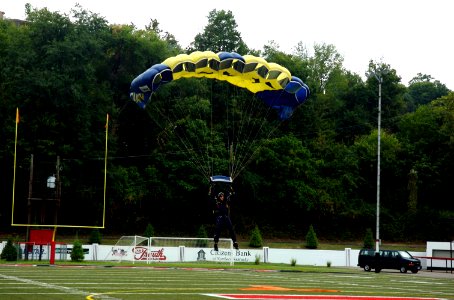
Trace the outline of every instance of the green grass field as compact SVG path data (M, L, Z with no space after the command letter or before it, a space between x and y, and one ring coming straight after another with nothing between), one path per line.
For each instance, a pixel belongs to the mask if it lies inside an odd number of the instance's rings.
M358 268L295 267L272 265L238 265L232 268L221 266L216 267L202 265L198 268L169 265L159 266L137 266L133 267L125 265L106 266L85 264L83 266L73 265L42 266L20 265L5 265L0 265L0 299L5 300L13 299L42 300L56 299L60 300L81 299L122 299L126 300L135 299L220 299L217 294L233 294L244 299L303 299L301 295L322 295L320 299L326 299L334 295L367 296L362 299L379 299L375 296L400 297L414 297L454 299L454 274L439 271L434 273L423 271L416 274L402 274L397 271L384 271L380 273L366 272ZM337 296L333 299L348 299ZM255 294L266 295L259 297Z

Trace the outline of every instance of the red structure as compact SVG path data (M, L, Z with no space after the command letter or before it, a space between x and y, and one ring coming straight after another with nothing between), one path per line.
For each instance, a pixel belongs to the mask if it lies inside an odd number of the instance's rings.
M41 261L41 250L43 246L50 246L50 250L49 255L50 263L52 266L55 262L56 243L53 239L54 230L49 229L31 229L30 232L29 241L25 243L25 251L29 252L35 246L40 246L39 256Z

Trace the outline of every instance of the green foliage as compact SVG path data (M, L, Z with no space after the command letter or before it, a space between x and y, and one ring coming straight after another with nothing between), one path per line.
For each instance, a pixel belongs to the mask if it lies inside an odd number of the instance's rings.
M262 247L263 243L262 237L258 225L256 225L251 232L251 238L250 236L249 246L255 248L257 248Z
M143 234L144 237L153 237L155 236L155 232L154 228L151 223L148 223L146 228Z
M337 50L335 46L331 44L314 44L314 57L310 59L310 74L309 76L313 78L314 82L312 82L320 92L326 92L326 86L331 75L335 70L342 68L343 58Z
M209 12L208 20L208 24L205 28L203 33L197 34L191 46L196 50L209 50L215 52L224 51L242 53L247 53L247 47L241 37L240 33L237 29L237 23L231 11L219 10L219 11L215 9ZM225 36L227 32L229 36Z
M75 240L73 244L73 247L70 255L71 259L71 261L78 262L80 262L84 260L84 254L82 244L79 240Z
M446 95L449 93L449 89L443 84L437 80L433 80L432 76L425 74L418 73L417 76L410 80L408 89L408 93L410 96L411 111L413 111L417 108L422 105L427 104L434 100Z
M415 214L417 211L418 193L417 188L418 190L417 183L418 175L416 171L413 169L411 169L408 175L408 189L409 193L408 202L408 212L411 214Z
M306 243L305 247L309 249L317 249L318 247L318 240L314 229L312 225L310 225L309 229L306 235Z
M197 236L195 237L204 239L206 240L198 240L196 246L199 247L207 247L208 243L208 235L204 225L201 225L198 230L197 232Z
M291 258L290 263L290 265L294 267L295 265L296 267L297 259L295 258Z
M363 248L369 249L373 249L374 247L374 240L372 230L369 228L367 228L366 231L365 238L364 236Z
M9 238L2 252L0 257L5 260L8 261L16 261L18 256L18 250L13 244L12 239Z
M93 243L101 244L102 236L99 230L100 229L93 229L91 232L89 239L89 244L95 244Z

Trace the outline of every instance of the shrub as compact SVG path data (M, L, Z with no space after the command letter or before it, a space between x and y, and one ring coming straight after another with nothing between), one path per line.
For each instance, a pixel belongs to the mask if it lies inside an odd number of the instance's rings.
M367 228L365 236L364 241L363 247L367 249L373 249L374 245L374 241L372 231L370 228Z
M296 266L297 260L295 258L291 258L290 264L292 265L290 266Z
M314 249L318 248L318 240L316 234L312 225L310 225L309 229L306 235L306 248L310 249Z
M251 232L251 236L249 244L250 247L257 248L262 247L263 242L262 238L261 233L257 225L256 225L252 231Z
M17 259L17 250L13 243L11 239L8 239L6 244L1 254L1 259L5 259L7 261L16 261Z
M206 230L204 225L201 225L198 230L196 238L202 238L205 240L198 240L196 244L197 247L207 247L208 243L207 239L208 239L207 231Z
M97 229L93 229L90 235L89 240L89 244L95 244L93 243L101 244L101 234L99 230Z
M257 254L255 256L255 265L259 265L260 263L261 256Z
M84 255L82 245L80 241L78 240L76 240L73 245L72 251L70 256L72 261L79 262L84 260Z
M155 235L154 228L149 222L145 230L143 235L145 236L143 237L147 237L149 238L154 236Z

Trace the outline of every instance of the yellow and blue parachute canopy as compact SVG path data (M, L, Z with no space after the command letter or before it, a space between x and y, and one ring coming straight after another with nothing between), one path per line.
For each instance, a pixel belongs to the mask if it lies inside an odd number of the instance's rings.
M189 54L182 54L168 58L161 63L154 65L133 80L130 89L130 98L144 109L151 99L152 94L162 85L181 78L196 77L202 77L226 81L238 87L247 89L258 97L268 106L276 110L282 120L288 119L296 108L306 100L310 93L308 86L300 79L291 75L288 69L278 64L268 62L262 58L250 55L242 56L233 52L224 52L216 53L209 51L196 51Z

